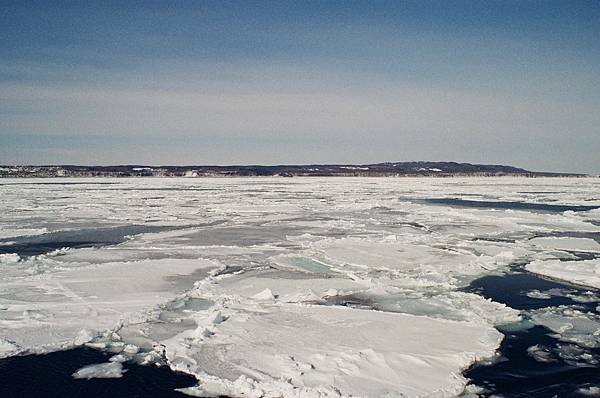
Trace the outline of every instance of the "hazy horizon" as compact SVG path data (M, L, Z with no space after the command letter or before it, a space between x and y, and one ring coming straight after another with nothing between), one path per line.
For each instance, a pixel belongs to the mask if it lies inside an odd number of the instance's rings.
M363 164L419 160L511 165L534 171L600 173L600 71L600 3L596 1L463 1L249 2L117 2L89 3L6 1L0 18L0 32L4 39L0 51L0 164L184 165Z

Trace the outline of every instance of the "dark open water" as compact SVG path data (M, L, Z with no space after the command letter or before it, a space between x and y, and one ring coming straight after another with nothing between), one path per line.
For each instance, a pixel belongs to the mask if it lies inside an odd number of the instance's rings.
M124 363L124 369L127 369L122 378L112 379L73 379L72 374L82 367L88 365L107 362L111 354L87 348L79 348L71 350L47 354L8 358L0 361L0 397L5 398L128 398L136 397L153 398L186 397L173 389L192 386L196 384L195 378L191 376L173 372L168 367L142 366Z
M486 389L486 396L497 395L505 397L586 397L579 390L600 385L600 367L596 364L590 364L574 358L584 352L600 359L600 349L581 349L575 345L563 343L549 335L553 333L541 326L536 326L526 330L514 331L503 331L506 337L500 348L500 359L491 365L478 366L471 369L465 374L473 383ZM560 289L565 292L577 295L585 294L586 290L544 279L528 273L518 273L501 276L489 276L476 280L465 290L474 292L519 310L536 309L560 305L575 306L584 311L597 313L597 302L585 303L577 302L567 297L553 296L548 299L537 299L528 297L525 293L534 289L545 291L552 289ZM528 348L538 345L548 352L548 362L540 362L528 353Z

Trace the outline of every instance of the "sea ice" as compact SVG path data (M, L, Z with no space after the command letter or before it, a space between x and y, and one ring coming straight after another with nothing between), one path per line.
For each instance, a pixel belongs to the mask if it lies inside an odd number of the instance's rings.
M461 289L473 280L491 273L501 274L516 265L527 264L530 271L595 287L596 260L558 262L597 255L600 211L544 211L544 204L600 206L598 179L452 178L311 178L141 179L88 179L41 181L8 180L0 186L0 236L3 240L0 261L0 357L50 351L83 344L112 353L111 363L98 365L82 374L102 375L104 366L116 374L121 362L162 363L197 376L199 385L183 392L197 396L407 396L453 396L461 393L467 382L460 373L478 360L493 356L503 336L494 328L517 322L524 316L551 329L563 346L550 349L552 357L589 365L596 359L587 355L597 344L598 317L565 307L523 313ZM515 208L495 210L478 205L466 208L432 205L430 198L452 198L471 201L516 203ZM552 291L528 292L536 297L560 295L592 303L597 295ZM72 248L58 237L75 237ZM20 257L11 252L11 246L23 251ZM100 229L106 234L100 239L92 234ZM546 348L538 346L537 353L539 359Z

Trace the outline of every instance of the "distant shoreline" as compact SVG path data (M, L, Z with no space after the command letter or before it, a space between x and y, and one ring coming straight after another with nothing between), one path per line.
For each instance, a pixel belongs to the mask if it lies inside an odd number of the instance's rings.
M511 166L446 162L388 162L373 164L323 164L301 165L276 165L272 166L256 165L212 166L157 166L135 165L93 166L69 165L40 165L0 166L0 178L44 178L67 177L249 177L269 176L290 177L496 177L501 176L524 177L594 177L583 173L564 173L531 171Z

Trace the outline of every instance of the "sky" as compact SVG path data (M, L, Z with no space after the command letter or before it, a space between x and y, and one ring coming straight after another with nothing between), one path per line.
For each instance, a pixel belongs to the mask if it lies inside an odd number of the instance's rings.
M140 164L155 165L369 163L422 160L506 164L542 171L600 173L600 1L509 0L487 1L326 1L52 1L0 0L0 164Z

